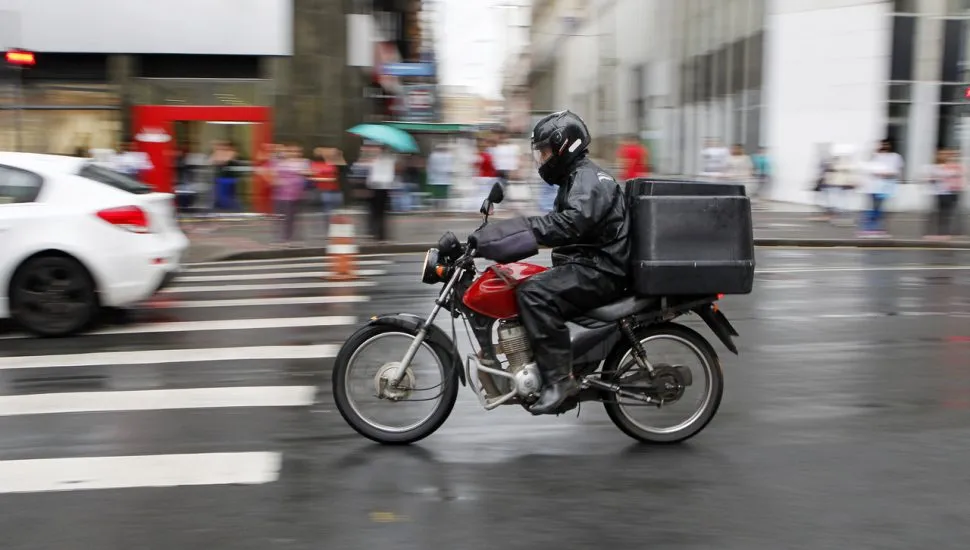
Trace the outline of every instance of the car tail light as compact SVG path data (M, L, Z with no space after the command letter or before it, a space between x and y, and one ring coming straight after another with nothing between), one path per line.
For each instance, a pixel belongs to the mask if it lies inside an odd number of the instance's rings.
M96 213L98 217L107 222L120 228L136 233L149 233L147 214L141 208L134 206L126 206L102 210Z

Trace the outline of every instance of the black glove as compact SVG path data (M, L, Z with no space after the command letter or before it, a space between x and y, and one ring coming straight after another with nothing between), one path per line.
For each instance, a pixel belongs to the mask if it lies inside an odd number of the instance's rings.
M476 249L476 256L483 257L501 263L510 263L538 254L538 244L530 226L525 218L520 217L490 224L469 236L468 240L470 246Z

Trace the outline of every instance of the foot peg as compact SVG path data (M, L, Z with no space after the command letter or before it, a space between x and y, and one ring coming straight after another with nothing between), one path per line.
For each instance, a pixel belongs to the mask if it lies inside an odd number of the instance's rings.
M538 401L529 408L530 412L534 415L548 414L556 412L563 404L567 399L579 391L580 387L570 374L553 382L549 383L542 388Z

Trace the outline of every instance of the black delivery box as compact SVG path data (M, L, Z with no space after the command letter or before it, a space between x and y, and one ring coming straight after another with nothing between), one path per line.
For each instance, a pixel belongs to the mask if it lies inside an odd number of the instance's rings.
M625 191L629 201L636 197L645 196L746 196L745 185L729 183L700 182L688 180L676 179L648 178L637 178L626 181Z
M626 183L632 226L631 261L633 288L637 294L650 296L665 295L747 294L752 290L755 268L751 206L743 185L666 180L634 179Z

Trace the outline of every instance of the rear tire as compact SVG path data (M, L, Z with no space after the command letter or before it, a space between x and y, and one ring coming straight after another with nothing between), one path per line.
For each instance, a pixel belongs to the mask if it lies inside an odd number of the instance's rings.
M458 378L459 374L449 362L447 352L426 339L422 345L427 346L436 356L443 369L442 378L441 397L432 413L422 423L407 431L397 432L388 431L372 425L355 411L347 394L347 377L351 360L358 349L378 335L390 333L402 334L414 337L417 333L396 326L370 325L359 330L347 340L338 354L335 364L332 379L332 388L336 407L346 422L361 435L378 443L389 445L407 445L425 438L434 433L448 418L456 402L459 382Z
M29 332L44 337L59 337L71 335L86 328L96 316L100 309L94 281L85 267L75 259L67 255L51 254L31 258L18 268L11 280L9 295L12 319ZM56 312L54 306L61 306L66 311Z
M719 407L723 392L723 375L717 354L708 341L695 331L680 325L669 323L639 329L636 333L637 339L642 342L648 339L661 337L678 340L693 350L705 364L710 373L710 383L709 394L704 402L700 413L692 422L680 429L665 433L649 431L638 425L627 413L618 401L616 393L604 392L604 404L607 414L616 427L629 436L641 442L656 444L678 444L700 433L714 417ZM632 346L628 340L624 339L614 348L603 367L604 372L615 372L628 353L632 353ZM602 381L613 383L612 374L603 374Z

